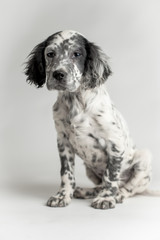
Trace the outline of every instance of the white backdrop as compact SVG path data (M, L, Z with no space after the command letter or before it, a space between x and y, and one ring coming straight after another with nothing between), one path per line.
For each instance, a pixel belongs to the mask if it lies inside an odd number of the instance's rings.
M52 34L60 30L69 29L77 30L83 34L90 40L101 46L110 58L111 68L114 74L108 80L108 90L112 99L127 121L132 135L138 147L148 147L152 152L154 157L153 164L153 181L159 184L160 178L160 93L160 0L154 0L40 0L1 0L0 7L0 69L0 113L1 117L0 134L0 185L5 189L11 189L6 195L1 195L0 199L5 204L0 204L0 238L4 240L8 239L52 239L57 234L61 233L62 239L75 236L79 239L83 239L83 234L89 239L102 238L105 234L104 230L107 226L107 236L113 240L113 232L116 239L123 234L124 225L128 227L124 230L126 235L131 232L130 239L153 239L152 234L159 239L160 235L158 214L159 200L147 199L130 200L126 205L117 206L115 211L103 212L90 209L87 201L81 202L73 201L73 205L65 209L51 209L42 206L50 195L57 190L60 181L59 172L60 166L56 144L56 134L52 118L52 107L57 95L56 91L49 92L46 88L38 89L27 84L23 72L25 59L34 46ZM84 170L82 162L77 158L76 167L76 177L79 184L85 184ZM12 187L18 183L22 183L20 187ZM70 230L70 226L74 226L74 234ZM79 233L79 225L83 231ZM138 230L133 232L132 226ZM98 226L96 220L98 219Z
M112 99L127 120L132 135L138 147L148 147L152 151L154 158L153 165L154 179L160 179L160 153L159 149L160 137L160 112L159 108L160 102L160 73L159 69L160 57L160 2L155 0L123 0L119 1L105 0L95 1L97 0L79 1L71 0L67 1L57 0L22 0L6 1L1 2L1 15L0 13L1 33L0 43L1 51L0 57L1 75L0 81L1 113L1 149L0 153L1 169L3 178L13 181L17 179L25 179L53 177L57 178L59 174L59 163L56 145L56 135L52 119L52 113L51 109L57 95L56 91L50 92L45 88L37 90L34 86L29 86L25 81L26 77L23 73L24 65L27 56L34 46L55 32L60 30L69 29L77 30L86 36L90 40L100 45L110 58L110 64L114 74L108 79L108 89Z

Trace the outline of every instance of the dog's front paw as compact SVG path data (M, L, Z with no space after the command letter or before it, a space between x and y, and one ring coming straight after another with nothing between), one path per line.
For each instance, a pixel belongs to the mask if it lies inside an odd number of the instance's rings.
M61 194L63 193L59 192L54 196L50 197L48 201L47 202L47 206L54 207L64 207L68 205L69 205L69 204L71 201L71 196L66 194Z
M102 197L98 196L95 198L94 199L91 205L93 208L100 209L106 209L115 208L116 202L114 198L112 197Z

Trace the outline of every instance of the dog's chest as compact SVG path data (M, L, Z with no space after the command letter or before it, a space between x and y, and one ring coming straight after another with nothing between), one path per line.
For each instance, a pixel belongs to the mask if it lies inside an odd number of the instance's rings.
M75 152L79 157L83 159L88 166L96 169L96 172L98 168L100 170L99 171L100 176L106 166L107 160L107 155L105 150L106 144L106 140L101 136L104 134L103 131L98 125L92 113L83 111L78 112L74 111L71 111L73 112L67 114L66 117L63 122L64 128L64 130L68 137L69 141L71 144ZM75 115L72 113L75 112Z

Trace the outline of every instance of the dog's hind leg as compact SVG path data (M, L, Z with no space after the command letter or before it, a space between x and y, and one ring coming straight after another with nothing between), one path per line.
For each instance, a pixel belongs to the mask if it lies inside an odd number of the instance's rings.
M83 188L77 187L74 192L73 196L76 198L86 199L90 199L96 197L102 188L97 186L98 187L90 188Z
M90 168L86 166L86 174L89 179L96 185L98 185L102 183L102 178L101 178L94 173L91 168Z
M131 177L127 183L122 187L119 189L119 193L117 196L117 201L118 203L118 199L127 198L139 193L141 193L145 191L147 189L151 179L151 160L152 158L150 152L147 150L137 150L134 155L133 164L133 173Z
M74 192L74 197L77 198L87 199L96 197L99 192L101 189L101 185L96 187L90 188L85 188L77 187ZM95 184L98 185L102 183L102 179L95 174L92 170L92 169L88 167L85 164L86 170L86 174L91 181Z

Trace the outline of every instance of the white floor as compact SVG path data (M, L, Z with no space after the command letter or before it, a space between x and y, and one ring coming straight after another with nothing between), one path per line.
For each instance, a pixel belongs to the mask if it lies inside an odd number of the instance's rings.
M90 207L91 200L81 200L73 199L71 204L65 208L50 208L45 206L45 202L52 192L56 192L58 187L58 182L53 184L47 181L42 183L32 183L10 184L10 186L1 188L0 205L0 240L7 240L13 239L20 240L53 240L54 238L59 239L77 239L102 239L115 240L119 239L128 240L160 240L160 197L138 196L128 199L122 204L117 205L115 209L109 210L96 210Z

